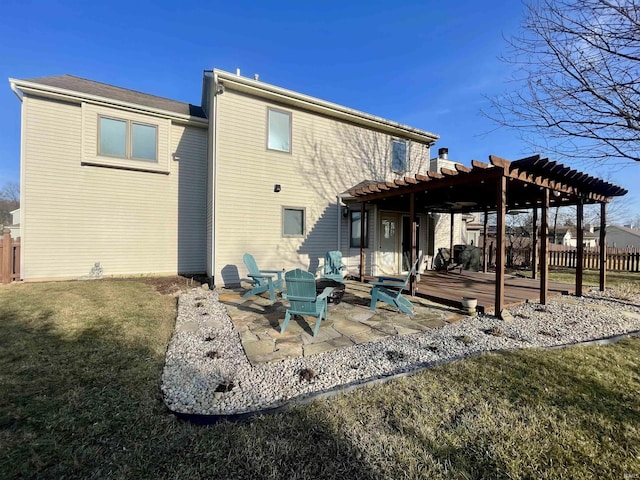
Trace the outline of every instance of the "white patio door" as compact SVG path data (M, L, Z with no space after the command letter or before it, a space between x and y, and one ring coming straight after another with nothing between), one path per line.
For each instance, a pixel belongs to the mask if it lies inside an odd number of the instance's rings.
M381 214L380 218L379 241L378 255L379 257L379 267L383 275L393 275L398 273L398 243L399 239L398 226L398 219L397 215L389 214Z

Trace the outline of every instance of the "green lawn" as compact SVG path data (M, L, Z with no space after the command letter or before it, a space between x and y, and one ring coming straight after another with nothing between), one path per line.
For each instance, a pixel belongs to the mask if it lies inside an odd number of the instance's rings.
M628 340L613 346L489 355L435 368L407 378L292 409L287 412L246 422L199 426L176 420L163 406L159 391L164 352L174 324L175 298L161 295L147 285L132 280L13 285L0 288L0 478L169 478L173 479L440 478L631 478L640 475L640 340Z

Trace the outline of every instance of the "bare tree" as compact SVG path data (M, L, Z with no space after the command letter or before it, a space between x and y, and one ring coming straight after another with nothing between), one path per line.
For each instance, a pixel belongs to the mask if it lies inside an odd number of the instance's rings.
M12 217L10 213L12 211L19 207L19 202L20 198L19 191L19 185L14 182L7 182L0 191L0 225L7 225L11 223Z
M552 152L559 158L571 158L629 165L629 160L640 162L640 21L640 0L529 0L526 6L526 15L521 34L508 39L509 52L503 60L516 66L515 89L507 94L491 99L493 110L484 113L502 126L516 127L525 141L543 150Z

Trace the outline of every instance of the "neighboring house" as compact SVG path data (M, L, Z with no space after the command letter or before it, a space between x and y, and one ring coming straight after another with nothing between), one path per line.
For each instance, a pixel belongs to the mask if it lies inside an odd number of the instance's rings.
M631 226L610 225L606 227L606 245L609 247L618 247L616 248L633 247L640 248L640 231L631 227Z
M241 255L250 251L263 269L304 267L313 271L327 250L340 249L351 273L358 273L360 209L341 194L360 182L398 179L430 169L430 148L439 137L434 134L231 73L215 70L204 73L201 107L66 75L25 80L10 79L11 87L22 101L21 182L22 275L25 280L74 278L87 275L98 261L105 275L207 273L218 284L234 285L247 276ZM409 212L395 213L367 205L365 273L399 273L407 268ZM425 255L449 244L449 216L418 213L418 247ZM464 232L456 227L455 242L460 244Z
M11 225L5 226L10 229L12 238L18 238L21 236L20 221L20 207L10 212L12 216L12 221Z
M556 243L564 246L577 247L577 231L575 226L557 226L555 232ZM585 247L596 247L598 244L599 234L594 232L593 226L588 226L583 229L583 243Z

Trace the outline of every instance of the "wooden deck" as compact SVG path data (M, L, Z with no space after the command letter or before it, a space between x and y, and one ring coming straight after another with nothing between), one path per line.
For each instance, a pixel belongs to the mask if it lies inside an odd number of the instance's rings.
M493 313L495 309L495 273L487 273L453 270L448 272L428 271L420 275L420 280L417 286L417 295L438 303L454 306L460 306L461 298L466 297L476 298L478 302L477 310L482 313ZM528 302L538 302L540 297L539 279L535 280L509 275L505 275L505 307L512 307ZM575 292L575 284L555 282L549 282L548 297Z

